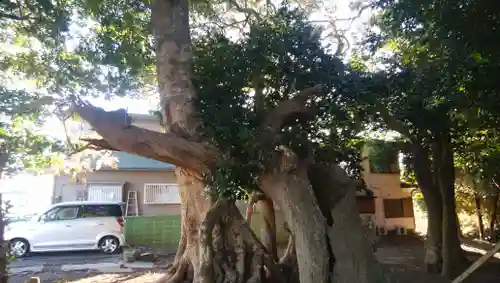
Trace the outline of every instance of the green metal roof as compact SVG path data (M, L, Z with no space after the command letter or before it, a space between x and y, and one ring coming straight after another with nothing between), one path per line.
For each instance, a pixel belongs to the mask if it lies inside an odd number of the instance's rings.
M116 165L118 170L171 170L175 168L175 166L171 164L158 161L123 152L113 152L113 156L117 157Z

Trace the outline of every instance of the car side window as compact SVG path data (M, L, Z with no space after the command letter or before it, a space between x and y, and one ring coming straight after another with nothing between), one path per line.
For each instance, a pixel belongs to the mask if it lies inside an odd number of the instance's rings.
M112 216L111 214L111 210L112 206L108 205L84 205L82 214L82 218L87 218L104 217L108 217Z
M79 213L80 207L78 206L68 206L66 207L60 207L53 209L48 212L47 213L43 219L46 221L70 220L77 218Z

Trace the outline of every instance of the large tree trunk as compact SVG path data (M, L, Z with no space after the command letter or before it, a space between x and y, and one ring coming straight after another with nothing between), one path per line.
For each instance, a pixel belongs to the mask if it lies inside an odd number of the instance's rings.
M484 239L485 237L484 227L482 215L481 206L481 197L476 193L474 198L475 204L475 209L478 222L479 233L479 237L480 239Z
M461 273L465 268L467 264L467 260L461 247L461 243L458 234L459 225L457 219L455 196L455 172L453 156L453 152L449 130L444 130L436 139L434 158L436 171L439 182L439 186L442 198L443 212L443 245L442 249L443 259L443 265L442 274L448 278L452 278Z
M193 182L193 177L184 172L179 168L176 169L177 183L179 183L181 204L181 234L178 249L174 261L169 268L165 278L166 282L181 282L187 278L193 278L193 271L199 270L199 261L198 254L200 249L198 235L198 230L207 213L212 206L213 202L204 195L205 189L204 185L199 181Z
M305 162L292 161L288 159L287 164L297 164L295 168L286 171L292 173L266 175L261 179L262 189L277 202L284 213L288 224L292 221L291 229L294 236L298 259L300 282L326 282L319 279L327 280L328 276L334 282L348 282L373 283L385 282L386 278L380 265L375 258L364 232L355 199L355 188L354 183L346 174L344 170L336 166L328 167L318 164L309 164ZM329 245L336 259L333 272L325 278L325 267L329 272L331 256L324 247ZM315 274L311 271L304 277L304 266L311 268L315 264ZM294 232L294 226L300 227L299 231ZM302 261L302 257L308 259L308 263ZM309 281L314 277L314 281Z
M428 225L426 238L424 262L429 273L441 273L443 261L442 254L442 208L440 194L437 192L437 188L426 193L422 190L427 210Z
M354 181L349 178L344 170L337 166L326 167L321 165L313 165L309 167L309 176L312 185L317 197L323 200L320 204L328 204L329 212L331 219L331 226L328 230L329 242L336 259L334 269L333 282L385 282L386 280L384 273L381 266L375 258L373 254L372 239L367 239L368 233L364 230L369 228L362 226L356 201L356 185ZM345 233L345 231L353 231L349 233Z
M260 180L261 188L267 196L271 197L281 209L284 214L287 223L294 237L299 273L299 279L301 283L325 283L329 281L329 255L325 248L327 241L325 226L326 222L320 210L315 196L308 179L307 172L307 164L302 164L297 158L295 154L283 147L277 165L261 176Z
M441 272L442 268L442 213L441 194L438 188L434 182L434 177L431 170L431 162L429 158L429 153L428 149L422 146L419 141L412 146L413 160L413 165L417 181L422 192L425 204L427 208L427 213L428 225L426 238L424 262L429 273L437 273Z
M387 282L387 279L380 264L374 256L372 247L365 231L366 227L362 226L356 202L355 187L351 184L343 184L347 189L344 196L339 201L331 211L333 222L332 227L328 230L328 234L331 247L336 259L334 269L333 282L338 283L348 283L352 282L365 283L376 283ZM347 178L342 169L336 170L332 173L338 179L343 179ZM322 189L328 189L327 186Z
M282 273L279 269L277 263L258 239L233 202L226 200L213 201L207 200L204 194L205 188L200 182L190 182L192 177L183 172L178 172L181 194L182 212L181 235L178 250L173 263L168 269L166 275L156 283L171 283L189 281L200 283L224 282L231 283L258 283L263 282L267 279L278 283L283 282Z
M201 160L193 161L199 165L176 169L177 179L181 186L182 226L179 247L174 263L163 280L169 282L180 282L186 278L186 270L191 267L194 282L201 283L224 282L230 283L259 282L263 280L263 266L266 259L270 269L273 263L268 258L263 247L252 232L234 204L220 201L215 204L205 198L205 186L199 177L201 173L207 170L207 164ZM191 141L197 141L200 134L200 123L194 104L197 98L192 82L192 59L189 17L189 1L154 0L152 4L152 23L155 42L156 62L162 111L164 122L170 132ZM189 168L197 170L193 172L185 169Z

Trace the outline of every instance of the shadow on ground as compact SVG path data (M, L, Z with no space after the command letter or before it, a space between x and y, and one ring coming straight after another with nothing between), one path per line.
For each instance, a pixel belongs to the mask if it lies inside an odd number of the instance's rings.
M376 254L377 258L389 272L391 279L391 283L445 283L450 281L445 279L438 275L432 274L428 274L424 271L423 262L424 253L422 240L415 236L390 236L381 240L379 249ZM32 276L39 276L43 282L62 282L85 283L97 282L102 283L120 282L129 283L140 283L153 282L160 277L164 270L160 269L143 271L136 271L132 273L124 274L97 274L90 272L74 272L68 273L52 270L47 270L41 273L35 274L26 274L13 276L8 283L22 283L28 278ZM464 283L500 283L500 260L492 258L480 268L473 273ZM482 255L479 253L472 253L468 252L467 254L472 263ZM488 247L482 247L483 251Z

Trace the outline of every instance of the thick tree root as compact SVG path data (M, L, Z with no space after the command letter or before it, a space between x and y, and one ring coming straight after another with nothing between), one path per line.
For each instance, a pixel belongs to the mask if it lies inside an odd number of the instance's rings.
M194 250L192 247L181 242L174 262L169 268L166 275L156 283L178 283L187 281L197 283L212 283L216 282L227 283L261 283L265 282L288 283L284 277L282 268L259 240L245 220L233 202L226 200L219 200L207 213L199 228L198 250ZM191 269L192 279L188 274Z

